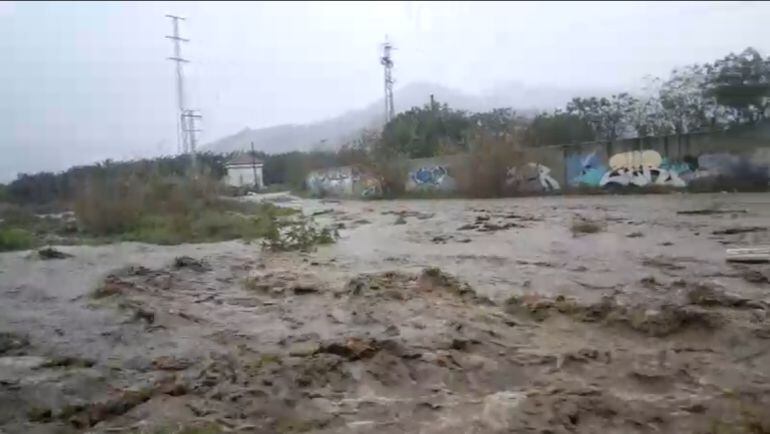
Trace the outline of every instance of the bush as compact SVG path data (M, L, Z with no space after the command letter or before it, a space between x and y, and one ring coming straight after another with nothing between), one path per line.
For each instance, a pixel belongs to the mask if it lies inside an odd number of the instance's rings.
M516 143L509 139L484 133L479 133L477 142L465 159L461 160L456 166L454 173L458 187L458 192L466 196L480 198L504 196L506 190L507 173L509 168L519 166L523 161L523 156Z
M263 248L274 251L290 251L294 250L307 251L319 244L330 244L336 242L338 235L337 231L329 228L319 228L311 221L302 219L282 226L273 222L270 226L263 243Z
M119 179L93 179L83 188L75 203L75 213L85 232L99 236L117 236L123 240L148 242L159 244L176 244L184 242L204 242L242 238L251 239L261 237L268 233L275 219L296 211L279 208L274 205L242 202L219 196L224 189L216 180L202 176L192 180L174 177L155 176L148 180L132 176Z
M34 244L34 237L32 233L26 230L18 228L0 228L0 251L23 250L31 248Z

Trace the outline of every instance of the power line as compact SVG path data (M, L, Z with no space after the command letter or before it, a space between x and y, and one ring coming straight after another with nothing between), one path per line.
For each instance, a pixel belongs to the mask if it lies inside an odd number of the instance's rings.
M386 40L382 47L383 47L383 53L380 62L384 68L384 79L385 101L385 119L386 123L390 122L395 116L395 112L393 98L393 85L394 81L392 77L392 69L394 64L391 55L391 50L394 49L393 45L389 42L386 35Z

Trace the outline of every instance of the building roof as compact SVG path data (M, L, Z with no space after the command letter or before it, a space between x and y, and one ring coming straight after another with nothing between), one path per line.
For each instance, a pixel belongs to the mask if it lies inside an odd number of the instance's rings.
M259 159L253 156L249 153L243 153L238 155L227 161L226 166L239 166L243 165L248 166L256 165L260 166L264 163Z

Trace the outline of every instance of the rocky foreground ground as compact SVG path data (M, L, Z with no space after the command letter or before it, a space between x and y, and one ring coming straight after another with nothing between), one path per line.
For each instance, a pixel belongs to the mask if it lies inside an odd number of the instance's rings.
M0 433L128 432L381 433L770 433L770 270L767 264L732 264L725 262L725 248L770 245L770 196L722 194L518 199L354 202L288 201L322 223L339 227L340 241L311 252L266 253L257 243L233 242L165 247L128 243L106 246L58 247L71 256L43 259L33 251L0 254ZM573 231L576 220L596 222L594 228Z

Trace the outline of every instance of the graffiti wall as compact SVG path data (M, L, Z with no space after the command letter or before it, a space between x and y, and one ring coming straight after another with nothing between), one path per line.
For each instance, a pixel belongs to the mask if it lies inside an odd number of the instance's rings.
M380 196L382 194L381 181L376 175L368 172L356 167L339 167L314 171L309 173L306 178L306 183L308 190L312 196L319 197L362 197L367 198Z
M509 191L517 193L544 193L553 192L561 190L561 185L551 174L551 169L547 166L537 163L530 162L521 166L509 168L507 172L506 181L506 185Z
M700 191L765 190L769 189L770 161L770 121L752 126L710 133L695 133L690 135L623 139L608 143L587 143L574 145L526 148L521 151L523 164L508 168L505 181L506 190L511 193L549 193L582 187L605 189L635 189L662 186ZM313 172L307 176L307 187L316 196L372 197L382 195L382 182L377 175L351 166ZM406 191L452 192L458 189L458 174L466 157L461 155L410 160L405 181Z
M448 192L456 190L456 180L451 174L449 164L427 164L418 166L409 171L408 179L406 185L406 191L439 191Z
M579 152L568 153L565 159L567 183L572 187L577 187L584 186L595 187L599 186L601 179L608 170L608 166L604 160L604 154L595 148L583 153Z
M574 153L567 158L567 176L570 187L599 187L603 188L665 186L679 188L696 185L718 188L717 183L729 184L731 180L757 180L758 185L767 182L767 167L743 156L726 153L708 153L695 157L687 154L680 159L663 158L658 151L648 150L619 152L609 157L605 164L601 159L601 153L593 150L584 154Z

